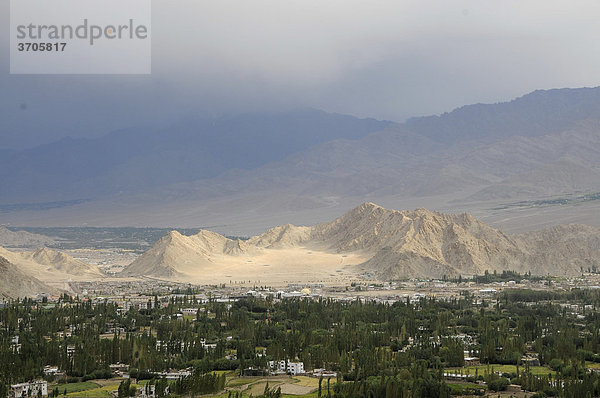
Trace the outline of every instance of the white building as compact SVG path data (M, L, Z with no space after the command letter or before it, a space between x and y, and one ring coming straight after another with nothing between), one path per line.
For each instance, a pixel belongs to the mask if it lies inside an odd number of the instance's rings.
M13 353L20 353L21 351L21 346L22 346L19 342L19 336L17 335L11 339L11 346Z
M167 379L168 380L177 380L181 378L187 377L191 375L191 372L188 370L178 370L180 371L162 372L154 372L154 375L158 376L158 377Z
M11 389L9 394L9 398L34 397L41 395L43 397L48 397L48 385L46 381L40 380L31 382L11 385Z
M302 374L305 373L304 368L304 364L301 362L293 362L282 360L278 361L269 361L269 366L272 371L284 373L288 373L292 375Z
M66 349L66 353L68 358L72 359L75 353L75 349L76 350L74 345L67 345Z
M289 362L289 360L287 364L289 369L286 371L292 375L304 374L304 364L301 362Z
M286 362L285 360L282 360L278 361L269 361L268 364L272 371L285 373L286 369Z
M336 378L337 376L337 372L324 369L314 369L312 373L313 376L315 377L332 378Z
M126 312L134 308L138 310L154 308L154 301L152 297L148 296L127 296L123 297L111 297L107 299L108 303L116 304L119 308L120 312Z
M217 344L215 343L211 344L207 344L205 339L203 337L200 341L201 347L207 350L214 350L217 348Z
M117 363L115 364L110 364L109 367L113 375L117 377L123 377L123 375L129 372L130 365L126 364Z
M58 366L55 366L47 365L45 366L44 367L44 375L47 376L56 376L63 373L59 370Z

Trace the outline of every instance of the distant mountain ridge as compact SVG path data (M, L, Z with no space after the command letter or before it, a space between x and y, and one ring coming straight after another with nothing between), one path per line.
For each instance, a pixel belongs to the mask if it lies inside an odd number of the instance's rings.
M228 239L218 234L206 231L187 237L172 231L125 269L122 274L129 276L149 276L161 278L181 278L201 282L205 264L217 265L225 258L236 257L241 267L256 255L271 252L282 252L291 247L304 247L312 253L323 252L344 254L359 253L368 259L361 264L350 266L353 271L386 280L402 278L440 278L507 270L545 275L575 275L600 264L600 230L589 226L571 225L520 235L508 235L484 224L466 213L453 215L434 212L423 209L408 211L389 210L371 203L364 203L333 221L311 227L279 226L246 241ZM300 265L303 258L296 258Z
M280 195L296 196L322 203L326 197L351 198L358 200L383 198L392 195L409 198L452 194L455 200L465 199L469 201L510 200L600 190L600 88L537 91L507 103L484 105L470 105L440 116L413 119L402 125L393 125L356 140L339 139L322 143L295 153L280 161L267 164L255 169L225 173L214 179L199 179L193 182L156 188L153 195L163 197L170 201L190 201L246 194L255 194L276 197ZM476 192L460 197L460 193L471 190ZM512 126L521 119L523 126Z
M223 175L217 180L201 180L183 185L171 186L158 191L166 198L193 200L200 197L210 198L229 195L233 193L271 192L272 196L282 192L311 197L331 196L360 198L369 196L376 198L391 195L417 197L459 193L478 186L482 193L476 193L468 199L483 201L500 197L509 199L539 195L551 195L578 190L600 191L600 121L586 120L575 125L568 131L531 138L525 137L512 137L489 144L472 142L449 147L401 127L393 126L358 140L338 140L317 145L305 151L290 156L283 161L263 166L255 170ZM490 190L502 190L505 195L485 194ZM503 189L508 185L527 189Z
M43 235L30 233L25 231L14 231L14 232L3 226L0 226L0 246L9 247L38 247L56 243L52 238Z
M481 104L467 105L438 116L430 116L409 119L405 124L406 128L437 141L447 143L453 143L461 141L479 141L490 142L513 136L533 137L560 132L570 129L576 121L600 118L600 88L596 87L592 88L586 87L573 89L568 88L545 90L537 90L511 101L493 104Z
M191 117L161 130L131 129L114 132L96 139L80 139L66 138L53 143L21 151L11 151L0 157L0 185L11 188L0 191L0 201L7 203L95 198L120 192L135 192L149 187L213 177L229 170L247 170L278 160L316 144L340 138L358 139L392 124L388 122L329 113L310 109L292 112L267 114L250 114L203 119Z
M448 212L470 211L489 221L491 216L502 222L515 217L495 214L493 209L510 208L507 204L591 194L600 193L600 88L539 90L505 103L468 105L442 115L418 118L399 124L359 119L310 111L281 115L260 115L232 117L218 121L216 126L184 122L161 132L112 134L81 148L60 144L0 159L0 184L12 188L0 191L0 203L12 203L25 197L39 199L91 199L61 208L39 211L17 210L4 213L6 222L35 226L43 212L49 224L69 225L168 226L223 225L222 233L240 235L254 234L271 226L285 223L308 224L327 217L337 217L357 203L372 201L401 208L423 206ZM560 223L583 221L580 213L565 205ZM284 137L306 137L300 141L270 143L276 135L279 125ZM589 207L585 221L600 227L600 212ZM528 227L512 223L510 229L522 231ZM84 155L92 149L108 155ZM528 212L541 215L541 210L530 207Z

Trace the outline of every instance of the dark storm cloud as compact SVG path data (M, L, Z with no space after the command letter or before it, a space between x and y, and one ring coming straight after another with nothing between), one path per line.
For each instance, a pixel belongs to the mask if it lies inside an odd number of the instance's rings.
M331 0L327 1L153 0L153 75L146 76L8 76L8 37L1 38L0 146L29 145L67 135L77 136L100 134L127 126L166 124L189 113L212 114L284 109L307 106L363 116L402 120L409 116L442 112L467 103L507 100L538 88L593 86L598 84L597 76L600 60L595 44L600 36L600 3L593 1L422 1L373 1ZM8 30L8 0L3 0L0 6L2 30Z

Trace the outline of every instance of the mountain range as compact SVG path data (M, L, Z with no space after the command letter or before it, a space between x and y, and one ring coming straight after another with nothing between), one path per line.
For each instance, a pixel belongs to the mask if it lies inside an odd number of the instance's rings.
M301 281L308 268L311 282L330 281L337 277L353 278L372 277L381 280L405 278L432 278L453 277L508 270L539 275L576 275L595 268L600 264L600 229L583 225L563 225L540 231L511 235L490 227L468 214L445 214L422 209L411 211L388 210L372 203L364 203L331 222L318 224L312 227L280 226L246 240L230 239L208 230L192 236L184 236L175 231L166 235L149 250L123 270L125 276L144 276L202 283L250 280L264 282L281 282L278 278L281 272L290 280Z
M194 235L186 236L176 231L169 232L125 268L117 277L155 279L197 284L248 283L278 286L294 283L320 283L343 286L355 281L373 280L384 281L414 278L436 278L464 276L509 270L537 275L571 276L598 270L600 266L600 229L582 224L566 224L519 234L509 234L491 227L467 213L448 214L420 208L412 211L390 210L372 203L364 203L332 221L309 226L280 225L247 239L229 238L212 231L203 230ZM34 251L10 251L0 247L0 295L7 297L59 292L69 289L68 281L104 281L108 277L95 266L75 259L67 254L42 247Z
M308 109L299 111L273 114L248 114L210 118L189 117L162 129L132 128L114 132L98 138L90 139L68 137L56 142L18 151L6 151L0 157L0 185L10 188L0 190L0 203L9 203L70 200L75 199L96 199L121 192L137 192L155 186L215 177L229 170L249 170L274 161L278 161L293 153L333 139L357 139L384 128L392 123L370 119L363 119Z
M183 227L209 226L228 235L251 235L285 222L308 224L341 215L359 202L372 201L391 207L404 208L425 207L444 212L470 212L494 226L514 232L581 221L600 227L600 88L539 90L505 103L468 105L442 115L414 118L400 124L352 117L311 110L272 115L261 114L201 120L193 118L156 131L127 130L92 140L65 140L0 157L0 185L11 188L0 191L1 218L16 225L39 225L42 213L45 225L162 226L177 225ZM56 201L46 207L31 205L44 200Z

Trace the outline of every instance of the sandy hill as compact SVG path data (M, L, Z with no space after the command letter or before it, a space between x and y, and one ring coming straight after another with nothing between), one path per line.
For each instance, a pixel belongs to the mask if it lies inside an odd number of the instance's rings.
M12 231L5 227L0 226L0 246L7 247L14 247L18 248L23 247L38 247L54 243L54 239L43 235L30 233L25 231Z
M187 274L186 269L202 262L213 262L213 256L234 256L246 252L248 248L244 241L238 240L232 240L213 232L204 230L193 236L185 236L176 231L172 231L159 240L155 245L131 264L123 271L124 275L135 276L145 275L162 278L183 277Z
M215 233L203 231L193 236L184 236L176 232L171 232L125 269L124 275L182 279L196 282L225 281L229 278L271 280L276 274L279 281L299 280L301 275L317 280L330 280L334 277L366 275L384 279L410 278L415 277L438 278L445 276L481 274L487 271L511 270L539 274L573 275L600 265L600 230L582 225L568 225L521 235L509 235L488 226L468 214L444 214L422 209L411 211L390 210L371 203L365 203L331 222L310 227L280 226L245 241L228 239Z
M389 210L371 203L365 203L330 223L317 225L314 229L317 237L328 245L329 249L343 252L359 250L371 253L371 258L360 266L364 271L385 279L419 277L436 277L482 273L486 270L501 269L522 270L521 258L522 252L516 240L478 221L468 214L450 215L419 209L412 211L401 211Z
M296 226L289 224L278 226L271 229L260 235L250 238L247 243L249 247L254 246L264 248L278 248L293 247L310 240L312 233L312 229L309 227Z
M102 278L104 274L95 266L75 259L67 254L49 249L44 247L34 251L17 252L8 250L0 247L0 255L16 266L23 273L35 277L45 282L63 282L69 279L76 280L92 280Z
M52 294L58 293L57 289L51 287L43 283L35 277L26 274L22 272L13 264L0 255L0 297L5 298L9 298L33 296L43 293Z

